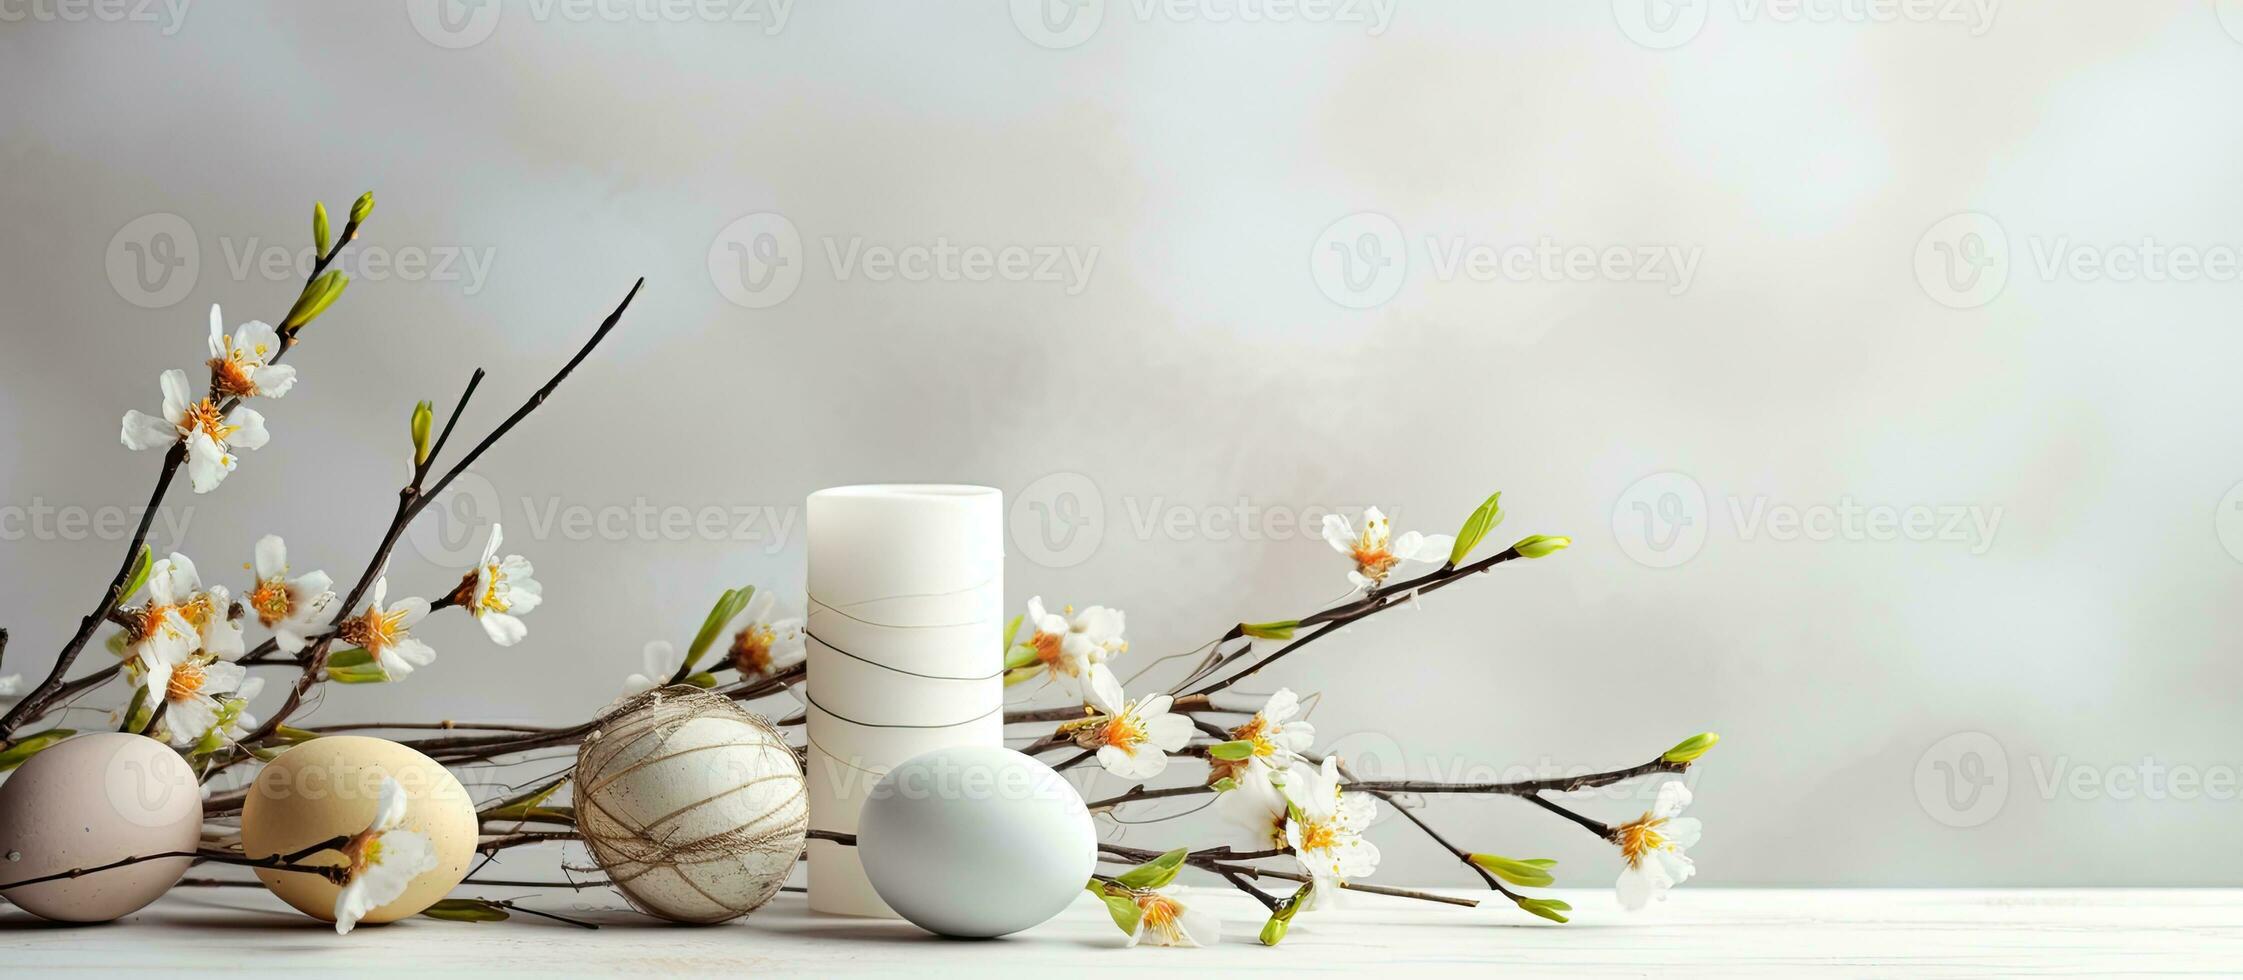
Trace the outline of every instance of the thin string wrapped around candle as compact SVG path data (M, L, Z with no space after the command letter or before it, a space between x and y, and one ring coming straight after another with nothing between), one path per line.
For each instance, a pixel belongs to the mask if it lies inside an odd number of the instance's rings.
M805 635L822 646L837 653L872 666L897 673L931 680L952 681L987 681L998 677L1004 673L1003 667L991 673L975 676L959 676L932 674L914 671L875 661L851 652L824 639L806 628Z

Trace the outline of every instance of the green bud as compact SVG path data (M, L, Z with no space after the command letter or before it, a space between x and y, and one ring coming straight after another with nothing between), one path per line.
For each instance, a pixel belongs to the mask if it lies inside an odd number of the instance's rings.
M1261 929L1258 938L1262 945L1274 947L1282 941L1289 931L1290 922L1286 919L1273 914Z
M698 672L688 676L685 680L686 684L699 688L706 689L714 688L717 684L717 680L714 675L708 672Z
M1525 558L1541 558L1569 547L1572 539L1563 536L1531 535L1515 543L1512 549Z
M1018 614L1007 623L1001 645L1001 649L1008 651L1012 650L1020 627L1024 620L1024 614Z
M1662 755L1662 761L1672 763L1687 764L1696 761L1712 749L1720 740L1719 734L1709 732L1704 732L1689 737L1679 743Z
M1009 670L1034 667L1040 662L1039 652L1032 646L1025 644L1012 646L1004 659L1004 667Z
M1557 863L1551 859L1518 860L1497 855L1475 853L1468 856L1471 862L1506 882L1523 887L1547 887L1554 883L1554 878L1549 870Z
M316 252L318 256L325 257L328 252L331 239L331 232L328 214L322 202L316 202L313 221L313 232Z
M297 329L315 319L338 299L350 280L339 271L329 271L306 285L280 326L284 330Z
M374 196L371 191L367 191L357 198L351 209L349 219L352 224L362 223L369 217L374 206Z
M1028 681L1042 673L1042 667L1009 668L1003 680L1004 686L1010 686Z
M1106 906L1113 921L1125 935L1134 935L1143 912L1127 890L1102 886L1098 891L1102 903Z
M1126 888L1139 890L1154 889L1166 886L1177 878L1189 849L1177 848L1115 877L1114 882Z
M1499 506L1501 492L1497 491L1485 500L1468 518L1457 533L1448 562L1449 567L1460 566L1494 526L1501 523L1503 516Z
M383 683L391 679L385 670L376 664L363 664L358 666L340 667L329 667L326 672L328 680L339 683L350 684Z
M1562 913L1572 911L1570 904L1558 899L1522 898L1516 901L1520 908L1530 913L1555 922L1564 923L1569 921L1568 917Z
M146 583L152 568L152 551L147 545L143 545L135 559L133 567L118 595L117 600L120 604L135 595Z
M1299 625L1297 619L1254 624L1240 624L1239 629L1244 636L1260 639L1283 640L1291 639Z
M1239 784L1235 777L1226 776L1209 785L1211 789L1218 794L1231 791L1238 788Z
M430 450L430 441L433 418L433 408L431 402L425 400L418 402L411 416L410 429L416 466L426 464Z
M1208 753L1212 758L1227 761L1241 761L1251 758L1255 752L1255 744L1250 740L1233 740L1209 746Z
M330 654L326 663L329 668L346 668L364 666L375 662L372 654L362 648L350 648Z

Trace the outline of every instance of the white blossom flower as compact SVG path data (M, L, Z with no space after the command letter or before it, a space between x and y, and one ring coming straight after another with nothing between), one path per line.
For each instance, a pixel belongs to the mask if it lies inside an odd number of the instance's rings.
M421 833L401 829L407 813L408 801L398 781L385 775L380 785L377 812L370 826L352 837L341 849L348 861L345 882L335 898L334 917L337 934L348 934L363 916L401 897L414 878L437 867L440 863L430 839Z
M1300 768L1291 773L1283 787L1293 807L1284 834L1302 868L1316 881L1312 895L1318 900L1335 894L1346 880L1372 875L1380 858L1378 848L1361 836L1376 816L1376 803L1366 794L1343 791L1336 760L1327 756L1321 769Z
M1090 606L1078 612L1069 606L1057 614L1049 613L1038 595L1030 599L1024 623L1032 633L1022 644L1030 648L1050 680L1061 683L1078 696L1091 667L1103 663L1126 650L1124 613L1101 606Z
M1258 761L1276 769L1286 769L1313 745L1314 728L1308 721L1294 719L1300 712L1300 699L1288 688L1280 688L1247 722L1230 730L1231 738L1253 743L1253 754L1248 761Z
M121 443L135 451L165 448L184 440L187 447L187 468L192 488L199 494L213 490L238 464L230 449L255 450L270 441L261 415L251 408L237 406L229 417L222 416L212 398L191 401L185 372L173 368L162 373L159 380L163 395L161 419L135 410L123 416Z
M178 629L167 617L173 614L191 630L185 653L199 652L228 661L237 660L246 652L241 625L235 617L231 593L220 584L203 588L196 566L188 557L175 552L151 565L147 586L151 599L143 611L142 640Z
M1380 586L1402 561L1446 562L1455 540L1449 535L1423 535L1413 530L1393 538L1389 520L1377 507L1369 507L1364 514L1364 528L1357 534L1345 517L1335 514L1324 515L1322 534L1335 550L1349 557L1355 566L1349 573L1349 579L1359 590Z
M230 338L225 334L219 305L211 306L209 347L213 389L221 396L244 397L260 396L278 398L286 394L296 381L296 370L293 366L272 364L281 349L280 337L275 329L262 321L250 321L239 326Z
M728 652L729 660L744 678L771 676L806 659L803 618L781 614L773 595L759 590L751 599L744 615L745 624L735 635Z
M624 691L626 695L639 693L665 685L683 663L682 658L668 641L657 640L646 643L642 649L642 663L644 672L629 675L624 682Z
M1126 701L1119 680L1105 665L1094 665L1090 670L1089 701L1098 713L1070 725L1079 745L1096 749L1099 763L1108 771L1125 779L1142 780L1157 776L1168 766L1168 752L1184 748L1194 730L1188 717L1169 713L1173 698L1163 693L1138 701Z
M482 626L492 641L501 646L513 646L525 637L528 630L518 617L535 609L542 601L542 587L534 578L531 562L519 555L508 555L501 559L498 554L502 539L501 527L494 522L480 565L464 579L454 597Z
M1295 767L1282 770L1273 768L1259 760L1250 760L1228 777L1233 781L1232 787L1219 793L1214 805L1219 817L1248 831L1251 849L1270 849L1288 846L1286 828L1290 818L1288 800L1281 784L1292 778Z
M286 577L289 570L284 540L276 535L266 535L257 542L253 567L257 581L245 598L263 626L272 631L278 648L289 653L300 652L313 634L320 631L337 596L331 590L332 580L325 572L316 570L293 579Z
M164 706L163 725L173 746L182 747L193 745L217 725L228 701L252 699L262 688L262 680L248 678L246 667L198 654L176 663L146 662L142 674L143 685L151 692L151 703L159 696Z
M337 628L337 638L366 650L392 680L401 678L434 661L436 652L424 642L410 635L410 629L429 613L430 605L425 599L414 597L402 599L393 605L386 605L387 582L384 574L375 584L371 603L365 612L342 622Z
M1200 947L1216 945L1221 939L1220 920L1212 913L1190 908L1169 894L1152 890L1137 890L1131 895L1139 911L1137 925L1126 943L1132 948L1142 942L1165 946Z
M1615 885L1620 904L1631 910L1642 909L1652 898L1664 899L1666 891L1692 877L1695 864L1683 852L1701 838L1702 824L1698 819L1678 816L1693 798L1688 788L1677 780L1661 784L1650 810L1638 819L1616 828L1613 837L1626 863Z

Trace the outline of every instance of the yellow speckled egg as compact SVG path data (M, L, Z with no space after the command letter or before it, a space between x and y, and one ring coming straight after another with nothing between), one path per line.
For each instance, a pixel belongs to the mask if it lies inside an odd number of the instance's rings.
M242 839L246 855L255 858L291 853L326 840L365 831L375 817L383 776L397 780L409 802L402 828L428 836L440 863L414 879L401 897L366 914L363 923L385 923L417 914L445 896L467 875L479 837L475 806L463 786L446 768L411 748L383 739L355 736L329 736L298 744L267 765L252 783L242 811ZM256 873L271 892L307 915L330 922L339 887L321 876L261 868ZM345 859L331 850L302 860L307 864L343 864Z
M6 890L5 883L107 864L137 856L194 851L200 839L202 803L196 774L176 752L161 743L135 734L101 733L71 737L35 754L0 784L0 893L17 906L47 919L72 922L106 922L145 907L179 881L189 866L189 857L147 861L82 876Z

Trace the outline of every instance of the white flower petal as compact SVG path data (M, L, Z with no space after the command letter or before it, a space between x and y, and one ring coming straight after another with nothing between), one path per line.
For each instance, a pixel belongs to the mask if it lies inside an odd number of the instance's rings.
M476 618L492 642L503 647L514 646L527 636L527 626L517 617L508 613L485 611Z
M259 539L254 548L253 570L259 580L281 577L287 572L287 559L285 543L280 536L268 534Z
M162 408L165 418L177 428L186 421L188 408L193 404L190 398L187 376L184 371L177 369L168 369L159 376L159 384L163 394Z
M1325 540L1336 550L1343 554L1353 555L1357 540L1346 518L1337 514L1326 514L1323 519L1322 534Z
M385 775L378 788L376 813L368 828L380 831L391 830L401 826L407 812L409 800L400 783L395 779Z
M244 450L256 450L267 444L270 438L262 414L245 406L235 409L228 421L239 428L226 440L229 446Z
M1093 665L1089 671L1088 695L1090 704L1101 712L1110 715L1119 713L1124 706L1124 693L1118 680L1110 669L1102 665Z
M123 418L120 440L126 448L136 451L168 447L179 440L178 427L167 421L136 410L127 412Z
M207 434L198 429L188 439L188 468L191 488L197 493L206 493L216 488L235 467L235 459Z

